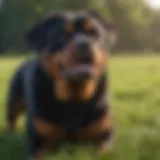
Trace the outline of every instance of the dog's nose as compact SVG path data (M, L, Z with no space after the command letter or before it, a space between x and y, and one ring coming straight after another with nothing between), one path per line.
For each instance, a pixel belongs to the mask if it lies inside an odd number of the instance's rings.
M83 41L79 43L78 46L79 49L86 51L88 50L90 46L89 47L89 42L87 41Z
M92 50L89 42L86 40L87 41L82 41L77 44L77 48L76 55L77 61L80 63L91 63L93 58Z

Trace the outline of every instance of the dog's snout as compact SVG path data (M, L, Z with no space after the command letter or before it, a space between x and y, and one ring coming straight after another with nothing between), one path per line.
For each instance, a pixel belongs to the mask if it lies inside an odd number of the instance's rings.
M76 56L75 54L78 63L88 63L92 62L93 57L92 48L89 40L84 37L79 37L81 38L77 39L76 44Z
M90 42L84 41L80 42L78 45L78 49L86 51L89 50L89 46L90 48L89 43Z
M77 59L78 62L81 63L90 63L92 60L92 53L90 45L88 42L83 42L79 44L78 43L76 55Z

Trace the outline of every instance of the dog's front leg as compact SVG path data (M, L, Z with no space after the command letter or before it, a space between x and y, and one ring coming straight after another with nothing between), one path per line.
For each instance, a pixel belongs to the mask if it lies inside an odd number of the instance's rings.
M38 118L33 118L33 119L32 123L33 127L30 127L29 138L29 158L32 159L30 158L37 160L41 160L49 151L49 153L51 152L53 147L60 142L65 140L67 137L67 133L61 128L55 125L54 124L47 121L42 120Z
M113 135L112 126L112 119L111 115L105 114L97 120L92 123L88 126L84 128L83 128L76 133L76 138L80 141L84 141L96 142L96 145L98 149L98 153L103 153L109 149L112 143L112 133Z

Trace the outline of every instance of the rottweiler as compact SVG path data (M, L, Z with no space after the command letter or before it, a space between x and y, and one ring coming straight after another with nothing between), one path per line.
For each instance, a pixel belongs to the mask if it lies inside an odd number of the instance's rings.
M108 83L109 48L113 44L115 37L115 27L112 25L104 21L102 17L96 12L92 11L79 11L75 12L69 12L51 13L35 24L28 33L26 37L27 43L37 52L37 57L30 60L22 64L17 70L11 80L7 103L7 120L10 130L16 129L16 122L19 114L27 110L28 120L27 124L29 153L28 157L36 160L41 158L40 154L42 150L46 149L49 150L54 146L64 141L86 143L94 144L97 149L100 152L106 151L108 148L112 139L113 130L112 123L112 119L108 97L109 92Z

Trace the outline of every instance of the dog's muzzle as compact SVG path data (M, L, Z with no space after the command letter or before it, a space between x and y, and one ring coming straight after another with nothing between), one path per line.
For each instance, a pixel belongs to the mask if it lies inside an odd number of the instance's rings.
M91 45L88 41L83 41L79 43L78 43L76 48L75 55L76 63L79 64L86 64L91 65L93 62L93 54L92 50Z
M75 39L75 47L74 51L73 58L75 62L75 64L73 68L66 70L68 69L64 69L62 74L66 79L74 81L82 81L90 79L92 79L95 74L94 71L94 55L92 49L91 43L89 39L88 39L84 36L80 36Z

